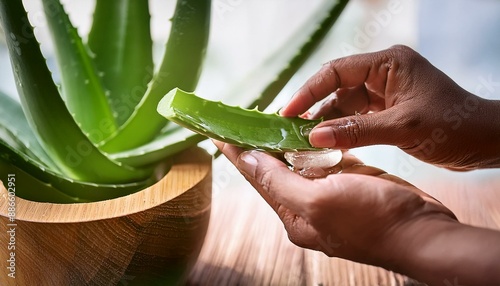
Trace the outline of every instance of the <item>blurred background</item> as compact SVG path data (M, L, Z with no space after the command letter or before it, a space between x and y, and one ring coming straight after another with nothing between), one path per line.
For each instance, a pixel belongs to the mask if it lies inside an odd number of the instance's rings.
M326 61L351 54L385 49L395 44L405 44L417 50L467 90L490 99L500 99L500 2L495 0L456 0L452 1L410 0L353 0L348 5L342 16L318 51L294 77L267 111L276 111L288 101L296 89ZM252 72L265 72L265 62L272 55L280 52L279 48L293 36L325 1L285 0L213 0L212 32L204 71L197 92L200 96L214 99L236 85ZM453 178L457 176L478 179L497 174L498 170L486 170L463 173L454 173L425 164L390 146L372 146L351 150L366 163L376 166L416 184L443 176ZM156 43L155 55L160 56L169 30L169 18L176 1L152 0L151 4L152 22L152 36ZM214 195L221 191L235 189L249 189L245 181L231 167L223 157L216 159L214 166ZM66 0L64 2L72 20L84 38L89 29L94 1ZM26 0L30 13L30 19L42 44L42 48L47 57L50 66L54 66L51 50L39 0ZM0 89L15 97L16 92L4 40L0 40ZM232 97L223 99L227 104L242 105L249 99L238 97L237 91ZM206 148L212 148L209 142Z

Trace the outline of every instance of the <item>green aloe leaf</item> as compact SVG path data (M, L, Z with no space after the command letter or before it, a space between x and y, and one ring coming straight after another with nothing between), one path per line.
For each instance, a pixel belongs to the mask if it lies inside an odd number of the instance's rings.
M167 158L196 144L206 139L206 137L191 131L176 124L169 124L162 133L161 135L149 143L141 146L137 148L109 155L112 159L134 167L141 167L149 165L153 165L163 158Z
M264 110L274 99L295 74L314 53L323 41L332 27L338 19L348 2L348 0L329 1L329 0L324 2L317 11L313 12L306 22L294 31L283 45L278 47L265 58L259 66L232 87L228 88L227 92L223 92L219 98L221 101L236 104L250 108L256 107L260 110ZM238 94L238 97L234 98L234 94Z
M327 5L331 5L328 9L323 8L312 16L308 23L314 23L316 19L321 18L318 14L322 13L326 10L327 12L320 24L313 31L309 38L304 41L297 40L308 34L301 29L291 37L290 46L294 46L298 43L303 43L299 50L285 68L279 72L277 76L274 73L275 79L262 90L259 98L249 105L250 108L256 107L263 111L274 99L277 95L302 66L306 61L314 52L327 35L331 28L335 23L350 0L339 0L337 1L328 1ZM283 54L283 50L279 50L276 54L272 55L267 63L271 63L281 58ZM256 78L248 78L248 82L244 86L251 86L251 83L258 82ZM253 77L261 77L262 74L257 74ZM273 72L275 69L269 68Z
M150 111L155 110L160 99L173 88L178 87L190 91L194 91L201 73L203 60L205 55L210 27L211 0L178 0L172 22L172 26L169 38L167 42L164 57L158 71L154 76L145 95L129 119L118 131L114 136L100 145L101 149L109 153L113 153L136 148L151 141L158 135L167 122L164 118Z
M148 1L140 0L97 0L94 15L92 27L88 37L88 45L94 54L94 61L101 77L101 81L104 87L109 94L109 98L118 126L122 125L131 115L135 107L142 98L153 75L154 69L152 54L152 41L150 33L150 16L148 6Z
M111 199L133 193L146 187L157 181L158 177L164 175L170 166L168 161L158 169L159 176L155 177L152 175L144 180L130 183L120 184L100 184L93 182L78 181L55 172L47 168L21 151L15 148L13 142L4 141L4 133L0 141L0 169L7 173L22 174L24 180L29 174L30 178L25 179L33 184L26 184L26 188L18 186L16 193L19 197L31 200L64 203L95 201ZM44 191L48 191L45 195Z
M47 154L38 141L35 135L31 129L27 120L19 103L4 93L0 92L0 114L2 115L0 118L0 138L10 138L10 141L21 150L31 157L47 167L59 173L60 172L57 166Z
M65 101L67 107L83 131L93 143L99 142L113 133L117 127L108 101L88 49L83 43L77 31L72 25L67 14L58 0L43 0L44 8L47 20L55 47L55 53L60 73L62 95Z
M8 174L13 174L16 178L16 196L27 200L39 202L62 203L78 203L89 202L82 199L69 196L63 193L49 184L38 180L19 168L4 160L0 156L0 173L3 177L0 178L4 183L5 185Z
M38 157L26 147L25 143L24 143L18 138L16 134L15 134L5 126L0 124L0 140L7 146L20 152L23 152L28 157L42 165L46 168L46 164L45 166ZM9 157L6 154L0 153L0 156L7 158Z
M0 0L0 16L3 28L7 35L7 42L18 91L26 118L44 149L54 162L65 175L73 179L83 181L89 181L97 183L125 183L143 180L149 177L151 170L139 170L110 160L95 147L81 130L67 109L53 81L34 35L21 1Z
M322 120L308 120L300 118L288 118L282 117L277 114L267 114L260 111L225 105L219 102L210 101L200 98L193 94L175 88L167 94L160 102L158 106L158 112L163 116L172 121L193 131L212 138L243 147L262 149L269 151L319 150L310 145L308 138L308 132Z

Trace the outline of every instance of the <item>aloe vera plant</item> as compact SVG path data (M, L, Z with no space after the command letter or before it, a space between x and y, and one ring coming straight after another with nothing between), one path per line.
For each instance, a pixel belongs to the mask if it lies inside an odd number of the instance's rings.
M153 183L168 170L168 158L207 138L170 122L155 112L160 99L172 89L179 88L190 92L194 91L201 74L210 28L211 1L207 0L179 0L173 13L171 31L165 46L163 58L156 67L153 61L148 0L97 0L91 29L88 37L82 37L73 25L59 0L42 0L44 9L54 45L59 81L55 82L31 27L22 1L0 0L0 15L2 28L5 32L20 103L0 92L0 174L16 173L23 185L18 187L17 195L30 200L64 203L96 201L114 198L132 193ZM347 0L326 3L328 9L320 9L321 17L310 23L313 29L299 41L295 39L282 50L293 50L289 57L283 60L268 78L259 78L252 84L259 87L253 91L248 107L265 108L317 47L347 4ZM268 149L308 149L307 142L298 135L295 141L283 142ZM249 132L238 141L254 147L265 147L264 141L258 142ZM300 119L290 122L273 117L273 122L280 122L286 130L306 123ZM253 112L256 120L267 118L263 113ZM225 134L225 130L214 129L214 133Z

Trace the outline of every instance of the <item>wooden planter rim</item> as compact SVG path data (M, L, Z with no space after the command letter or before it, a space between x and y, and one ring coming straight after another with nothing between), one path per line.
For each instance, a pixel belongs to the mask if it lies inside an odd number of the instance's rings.
M175 158L174 164L165 177L159 182L143 190L130 195L110 200L89 203L67 204L44 203L29 201L21 198L16 198L16 220L45 223L69 223L86 222L119 217L137 213L157 206L173 199L180 195L186 191L196 187L196 185L211 175L211 168L212 158L205 150L198 148L192 148L182 153ZM4 186L0 183L0 216L6 217L8 212L8 202L7 198L8 194Z

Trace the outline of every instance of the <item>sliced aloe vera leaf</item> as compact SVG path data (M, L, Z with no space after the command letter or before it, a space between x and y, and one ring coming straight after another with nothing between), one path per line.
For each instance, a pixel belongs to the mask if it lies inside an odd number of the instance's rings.
M255 148L270 151L286 151L319 150L310 145L307 135L310 130L322 120L308 120L300 118L288 118L282 117L277 114L269 114L261 112L255 109L251 110L238 107L224 105L220 102L210 101L198 97L194 94L177 89L172 89L160 102L158 106L158 112L166 118L197 133L222 141L246 148Z
M21 1L0 0L0 17L4 31L8 34L7 41L15 79L24 112L29 123L44 149L58 167L66 176L75 180L99 183L127 183L144 180L149 177L152 171L151 169L136 169L111 160L98 150L81 130L67 109L54 83L33 33L33 29L28 23L27 16Z
M177 87L190 91L194 91L201 73L203 61L206 51L210 26L211 0L179 0L172 20L172 26L169 38L167 42L163 59L158 70L148 88L145 95L127 122L108 140L99 145L101 149L109 153L114 153L135 148L147 143L159 135L167 121L154 112L160 99L170 90Z
M61 93L65 101L67 107L83 131L93 143L99 142L113 133L117 128L110 105L106 96L88 49L83 43L78 31L72 25L67 14L58 0L42 0L49 28L55 48L55 54L60 73L61 81Z
M11 137L11 141L17 141L16 145L28 155L56 172L60 173L60 172L57 166L47 154L38 141L35 135L31 129L19 103L9 96L1 92L0 93L0 138ZM2 134L1 129L3 129L10 134Z
M152 53L152 41L150 33L150 16L148 8L148 1L140 0L98 0L94 11L93 24L88 37L88 45L95 56L94 61L104 87L109 93L108 99L115 114L115 118L119 127L128 119L146 91L148 83L152 77L154 69Z
M163 170L159 170L160 176L152 175L144 180L130 183L120 184L98 184L94 182L77 181L54 172L50 169L46 168L38 162L12 146L11 142L6 142L0 138L0 158L4 163L12 166L9 170L14 171L18 169L28 174L46 186L57 190L65 196L71 198L67 203L78 201L98 201L110 199L130 194L142 189L156 182L158 178L168 170L170 166L168 162L162 166ZM23 198L30 199L39 198L36 200L41 200L52 201L52 195L49 193L45 199L41 189L40 191L35 185L29 188L20 190ZM5 170L10 167L4 166Z

